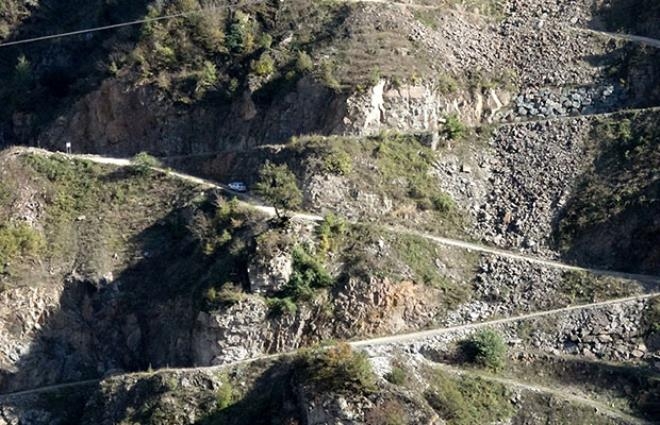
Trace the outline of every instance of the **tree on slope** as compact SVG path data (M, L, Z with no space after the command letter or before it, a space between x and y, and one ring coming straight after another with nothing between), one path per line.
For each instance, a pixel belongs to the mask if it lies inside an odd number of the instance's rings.
M302 193L298 186L294 173L290 170L286 164L277 165L267 161L262 167L259 173L259 180L255 187L257 193L274 206L277 217L281 218L280 210L290 210L298 208L302 203Z

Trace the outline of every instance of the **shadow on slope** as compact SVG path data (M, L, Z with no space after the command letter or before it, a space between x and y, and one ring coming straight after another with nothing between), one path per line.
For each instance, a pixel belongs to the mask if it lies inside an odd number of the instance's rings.
M594 19L590 22L590 26L595 29L613 32L621 32L654 38L660 38L660 3L656 0L607 0L599 3L599 6L594 6Z
M233 229L230 245L236 242L238 247L209 249L206 242L215 236L216 229L204 223L217 209L208 199L197 206L178 206L157 222L135 236L127 243L131 251L131 263L116 277L94 278L72 271L66 278L59 302L59 309L46 317L29 348L16 363L13 372L6 371L0 378L0 391L7 392L66 382L98 378L111 371L135 371L168 366L188 366L192 364L191 339L197 312L202 308L206 287L230 281L240 284L246 283L246 253L249 229L244 227Z
M591 149L595 150L595 159L578 180L570 198L557 219L554 231L554 236L563 255L569 260L598 267L654 274L660 274L660 177L658 171L660 164L660 127L657 120L659 114L652 112L645 112L628 117L616 116L602 118L593 126L590 136Z
M40 145L55 150L63 150L65 142L71 142L76 152L129 156L145 150L158 155L191 153L202 149L219 150L226 147L284 140L301 133L327 132L339 125L344 95L304 75L318 73L309 57L310 64L297 64L296 54L329 44L350 11L346 5L309 8L305 1L248 3L241 7L251 18L244 28L236 29L236 19L224 7L210 6L205 2L180 0L164 2L122 0L111 4L97 0L91 2L47 0L15 30L10 39L110 24L117 22L194 10L201 5L207 7L204 15L195 18L161 21L157 23L7 48L0 59L0 99L6 106L0 114L0 146L14 144ZM337 109L339 114L318 112ZM59 14L70 18L58 21ZM259 63L266 68L257 72Z
M614 364L596 361L591 361L579 358L546 356L536 359L529 363L511 363L512 373L517 374L522 374L532 379L536 376L546 376L553 382L599 394L605 397L615 397L620 400L625 400L633 414L650 419L654 419L660 416L660 374L649 365L641 364Z
M41 128L54 119L77 98L97 88L106 74L99 66L105 61L112 44L129 45L135 42L138 26L119 30L105 31L2 48L0 54L0 100L3 104L0 114L0 147L12 144L31 142ZM21 22L3 41L7 42L113 24L137 19L145 15L149 0L119 0L110 2L102 0L42 0L31 7L29 17ZM5 0L11 3L18 0Z

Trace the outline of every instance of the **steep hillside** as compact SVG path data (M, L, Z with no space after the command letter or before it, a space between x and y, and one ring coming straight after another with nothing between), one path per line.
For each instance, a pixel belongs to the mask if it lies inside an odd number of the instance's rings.
M660 350L660 41L656 29L660 10L646 0L511 0L383 1L37 0L5 0L0 6L0 229L0 424L433 424L647 424L660 417L658 377ZM1 43L140 19L142 24L10 46ZM247 193L233 191L229 182L245 182ZM58 153L70 142L74 153Z
M159 155L189 154L251 148L257 145L286 142L291 136L310 134L375 134L384 129L433 133L442 130L446 115L456 115L465 123L603 111L629 106L658 104L656 51L638 51L637 46L565 28L565 24L587 25L589 8L560 8L550 2L511 2L501 7L476 7L477 13L464 13L460 1L439 7L409 6L394 3L350 2L326 3L310 9L303 0L294 1L249 3L229 9L204 3L200 14L125 29L3 49L2 65L3 90L0 96L4 104L2 144L36 144L61 150L70 141L76 151L123 155L146 151ZM113 23L122 20L194 11L201 6L195 1L174 1L150 4L131 2L131 7L115 2L87 2L80 8L70 2L50 0L31 7L32 13L8 39ZM48 18L65 15L71 22ZM54 61L43 60L45 56L58 58Z

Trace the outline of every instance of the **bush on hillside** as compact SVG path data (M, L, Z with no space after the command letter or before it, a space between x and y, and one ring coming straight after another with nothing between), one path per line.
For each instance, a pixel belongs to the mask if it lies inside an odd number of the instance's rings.
M376 379L367 356L364 352L355 352L346 342L324 350L304 350L297 356L296 378L300 383L313 385L316 389L322 392L359 393L367 393L376 390Z
M274 206L277 217L281 217L280 210L288 210L298 208L302 203L302 193L299 188L296 177L286 164L277 165L267 161L260 170L259 175L259 180L255 186L256 192Z
M482 330L473 335L468 341L463 344L464 352L468 360L481 366L496 370L500 369L504 364L507 349L502 337L497 332L490 330Z
M10 261L18 257L36 256L45 248L45 241L42 235L26 223L11 223L9 224L0 225L0 273L4 272L5 265Z
M153 169L154 167L158 167L161 165L158 159L145 152L141 152L133 157L132 162L134 171L138 174L143 175L149 174Z

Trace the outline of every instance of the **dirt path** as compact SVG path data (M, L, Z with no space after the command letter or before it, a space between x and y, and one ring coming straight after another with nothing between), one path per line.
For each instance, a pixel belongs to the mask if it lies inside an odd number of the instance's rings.
M564 388L555 388L527 383L509 378L505 378L477 371L467 370L461 369L444 364L433 363L434 366L456 375L466 375L501 384L511 388L516 388L537 393L548 394L567 401L591 407L597 412L616 419L622 420L630 424L649 425L655 424L655 422L651 422L641 418L635 417L621 411L613 409L605 404L596 401L574 392L569 392Z
M514 259L557 269L590 273L602 276L629 279L652 283L660 284L660 276L656 276L582 267L551 260L535 257L467 241L443 237L400 226L381 226L386 230L396 233L413 235L418 236L439 244L472 251ZM221 190L238 197L247 205L269 216L275 216L275 208L262 204L256 199L244 194L238 194L230 190L226 186L204 179L162 168L154 167L154 169L170 176L208 188ZM101 164L121 166L131 166L132 160L124 158L115 158L92 155L69 155L73 158L85 160ZM317 222L323 221L323 217L315 214L300 212L293 212L291 217L299 219ZM14 148L19 152L23 152L41 155L52 155L52 152L36 148ZM351 224L362 224L358 220Z
M389 336L348 342L353 348L358 349L383 345L406 343L410 343L417 340L423 340L444 334L482 328L534 318L561 314L573 311L598 308L642 300L660 296L660 293L653 293L599 302L519 315L506 318L476 323ZM259 356L223 365L185 368L165 368L150 372L140 372L124 374L126 376L148 376L156 372L185 372L221 370L262 360L276 359L295 354L296 351ZM17 397L26 396L68 388L98 383L102 379L95 379L47 386L0 395L0 403Z

